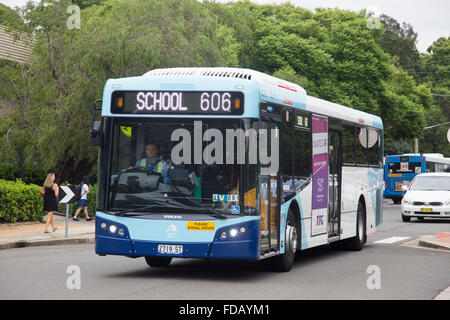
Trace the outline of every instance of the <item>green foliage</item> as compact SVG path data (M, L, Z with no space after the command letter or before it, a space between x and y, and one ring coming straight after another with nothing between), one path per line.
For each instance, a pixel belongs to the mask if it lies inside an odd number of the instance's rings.
M414 43L417 36L409 25L401 25L386 15L383 29L368 29L366 13L334 9L318 9L313 12L287 3L279 5L259 5L247 0L229 3L189 0L89 0L85 1L48 0L38 3L30 2L22 9L12 10L0 7L0 16L16 17L27 23L20 27L37 38L30 64L23 65L0 61L0 96L12 107L2 113L0 128L0 161L18 166L21 170L38 160L46 171L56 168L58 178L69 181L77 171L87 175L95 166L98 151L88 145L93 102L101 96L106 79L142 75L150 69L183 66L230 66L256 69L296 83L305 88L308 94L381 116L385 125L387 140L406 140L423 136L423 129L427 122L441 120L430 117L433 103L438 105L444 118L450 116L447 112L448 99L432 99L430 91L448 93L448 39L439 39L430 49L430 54L420 59L427 73L421 73L420 83L406 72L395 66L416 61ZM73 3L81 7L81 28L70 30L67 26L67 7Z
M413 152L413 148L410 143L404 140L396 140L394 141L390 140L386 140L384 144L384 154L387 155L396 155L408 153L412 153Z
M17 11L1 3L0 4L0 25L5 26L16 29L21 30L24 28L24 23L17 12Z
M441 37L432 44L428 49L428 54L422 56L423 70L421 81L432 88L434 104L427 113L426 118L426 126L432 126L450 121L450 38ZM450 158L450 144L447 139L447 135L450 125L446 125L428 129L424 131L424 139L420 143L420 147L424 152L435 153L441 153Z
M29 184L43 185L47 175L45 171L40 168L30 167L25 167L24 174L23 178L20 177L20 168L13 166L0 165L0 178L5 180L14 181L20 178L22 179L24 183Z
M43 201L39 191L42 187L35 185L28 185L19 180L15 182L0 179L0 223L26 221L42 221L46 213L43 210Z
M407 71L412 75L417 75L416 71L420 72L421 69L420 56L415 44L418 36L411 25L403 22L401 26L394 18L383 14L380 18L384 28L384 32L380 43L383 50L391 55L396 57L396 65Z

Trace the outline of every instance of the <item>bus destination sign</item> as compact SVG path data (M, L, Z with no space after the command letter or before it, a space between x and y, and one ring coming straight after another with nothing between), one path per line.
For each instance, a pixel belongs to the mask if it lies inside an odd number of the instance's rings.
M112 95L112 99L111 112L117 114L190 114L231 115L242 115L244 106L244 97L242 92L216 91L115 91Z

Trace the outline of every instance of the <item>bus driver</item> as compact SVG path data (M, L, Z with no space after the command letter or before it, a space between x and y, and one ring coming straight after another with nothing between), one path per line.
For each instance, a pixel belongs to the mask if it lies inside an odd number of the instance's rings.
M155 172L160 173L163 178L165 184L171 183L167 175L168 171L168 165L165 161L160 158L159 153L159 147L156 142L149 142L146 144L145 151L147 157L137 161L134 167L141 167L152 170Z

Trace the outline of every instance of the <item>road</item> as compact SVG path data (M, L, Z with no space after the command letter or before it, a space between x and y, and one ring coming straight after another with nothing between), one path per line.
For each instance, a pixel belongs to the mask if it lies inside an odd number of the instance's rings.
M450 230L450 221L439 220L405 223L401 222L398 204L385 203L383 227L370 237L362 251L352 252L331 249L327 246L308 250L297 255L294 267L287 273L274 272L267 261L255 263L228 261L212 261L189 259L174 259L169 269L154 269L147 267L143 258L134 259L111 256L102 257L95 255L93 244L19 248L0 251L0 299L229 299L432 299L442 290L450 285L450 253L401 245L420 236ZM81 273L80 289L68 289L66 282L71 275L65 272L70 265L79 266ZM380 273L380 289L368 289L367 282L372 275L369 266L376 266ZM400 241L392 243L375 242L393 237L402 237Z

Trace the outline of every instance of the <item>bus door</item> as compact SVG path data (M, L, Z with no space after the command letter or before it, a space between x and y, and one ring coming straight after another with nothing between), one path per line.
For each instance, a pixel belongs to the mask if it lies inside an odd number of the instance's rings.
M280 200L279 196L280 180L280 176L279 165L275 169L269 165L264 165L260 158L261 167L260 184L260 195L261 203L260 207L261 219L260 248L262 255L279 250L279 244ZM272 158L279 155L279 134L280 122L276 119L263 117L264 130L258 133L260 139L262 134L266 134L267 142L267 150L261 150ZM278 142L272 145L273 140ZM261 143L258 148L262 148Z
M328 219L328 237L340 236L340 220L341 186L342 160L342 131L338 128L329 127L329 132L329 201L328 206L329 210Z

